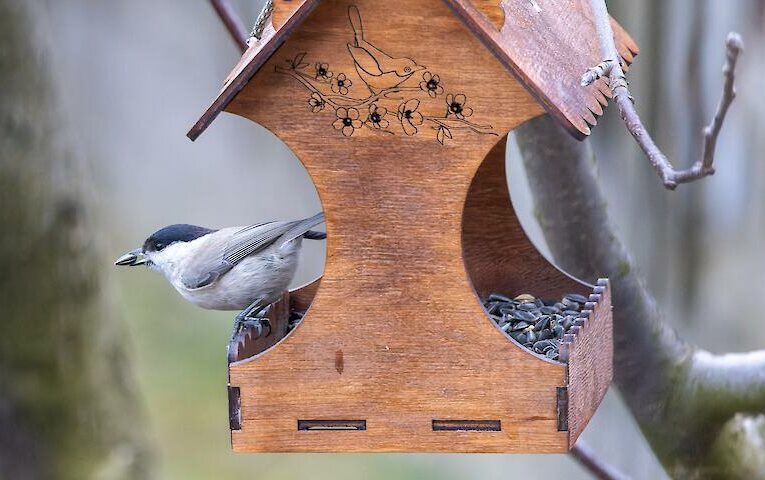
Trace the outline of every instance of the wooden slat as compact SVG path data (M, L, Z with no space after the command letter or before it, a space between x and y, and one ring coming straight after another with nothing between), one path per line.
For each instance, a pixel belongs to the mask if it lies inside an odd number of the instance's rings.
M253 330L245 329L235 337L231 339L228 349L228 359L229 363L252 357L264 351L273 346L286 336L288 329L288 324L290 308L290 297L289 293L285 293L280 300L268 307L264 314L264 317L270 326L270 330L264 323L264 330L259 337Z
M598 63L600 56L588 3L571 0L505 0L498 4L499 0L444 0L504 66L518 78L547 110L577 138L587 137L606 103L605 99L610 93L602 80L587 88L579 86L579 80L586 69ZM320 0L275 0L272 22L265 31L263 39L248 50L229 77L218 97L188 133L189 138L196 139L228 104L232 98L283 42L288 34L304 20ZM635 42L616 21L612 21L619 51L628 66L640 50Z
M596 411L607 391L613 377L613 330L611 308L611 293L607 281L601 280L596 288L599 297L595 307L582 323L576 335L572 336L568 342L562 344L561 355L568 363L568 424L570 446L574 444Z
M468 30L478 37L503 65L519 79L546 109L555 118L576 137L581 139L590 134L590 126L596 123L592 114L598 101L598 84L585 87L580 86L581 75L589 68L602 61L593 22L589 3L575 0L505 0L501 4L505 14L505 22L501 30L497 31L471 0L444 0L464 23ZM623 54L631 61L638 48L621 27L615 30L620 36L617 41Z

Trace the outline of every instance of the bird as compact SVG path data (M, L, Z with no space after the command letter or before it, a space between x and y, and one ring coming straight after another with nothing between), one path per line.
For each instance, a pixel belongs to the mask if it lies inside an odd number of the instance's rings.
M349 20L354 33L354 43L347 46L358 74L373 94L378 94L384 90L396 87L407 80L416 72L427 68L406 57L394 58L384 52L365 40L362 20L359 10L355 5L351 5L348 10Z
M234 321L234 334L247 327L255 329L260 337L265 327L271 327L256 315L278 299L287 289L296 272L302 239L323 240L327 234L311 229L324 222L324 213L319 213L311 217L293 221L275 221L251 225L216 229L186 224L175 224L164 227L149 236L141 247L124 254L115 261L116 266L145 266L162 274L185 299L202 308L214 310L241 310Z

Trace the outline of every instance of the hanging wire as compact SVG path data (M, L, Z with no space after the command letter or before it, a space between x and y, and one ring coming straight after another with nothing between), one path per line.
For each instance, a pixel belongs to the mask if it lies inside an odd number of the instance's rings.
M253 26L250 34L246 42L249 47L261 39L267 21L272 15L274 8L273 0L267 0L256 20Z

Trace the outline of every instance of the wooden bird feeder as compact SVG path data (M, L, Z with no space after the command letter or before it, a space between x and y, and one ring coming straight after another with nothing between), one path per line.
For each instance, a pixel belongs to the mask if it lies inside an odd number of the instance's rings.
M612 319L608 281L592 286L571 278L549 263L528 240L514 212L507 189L504 158L507 133L524 122L547 112L579 139L587 136L606 103L608 89L602 81L586 88L579 85L581 74L601 60L588 2L576 0L501 0L359 0L274 0L274 12L260 41L248 49L225 83L221 93L188 134L195 140L223 110L246 117L270 130L290 147L313 178L325 211L328 236L325 272L320 281L293 292L271 308L273 335L253 341L246 339L230 351L229 392L233 449L245 452L564 452L571 448L598 406L612 378ZM530 293L541 298L557 298L570 291L588 296L591 303L561 345L560 361L551 361L522 347L494 325L479 301L491 292ZM614 21L619 48L627 65L632 61L638 47ZM283 321L289 308L309 309L301 323L285 339Z

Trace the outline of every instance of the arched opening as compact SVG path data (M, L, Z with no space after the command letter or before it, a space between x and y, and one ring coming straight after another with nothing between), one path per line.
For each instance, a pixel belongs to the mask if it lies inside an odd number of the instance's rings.
M590 304L590 297L593 287L572 277L559 269L544 257L528 237L516 214L509 192L506 165L507 137L503 137L493 148L476 171L465 201L462 226L462 248L466 271L477 296L494 327L500 329L510 341L544 358L554 361L560 360L560 349L566 334L570 333Z
M256 124L253 135L253 123L236 116L231 116L237 123L241 122L248 133L245 141L253 144L250 151L258 151L256 162L249 158L243 168L251 170L247 181L259 210L279 212L261 220L294 220L310 216L323 210L316 188L308 173L293 151L280 139L267 129ZM327 256L325 241L309 237L302 239L298 269L288 289L280 299L259 313L258 317L263 319L264 329L247 328L233 334L228 347L228 363L243 361L258 355L282 341L296 329L309 309L319 287ZM311 231L325 232L324 226L320 225Z

